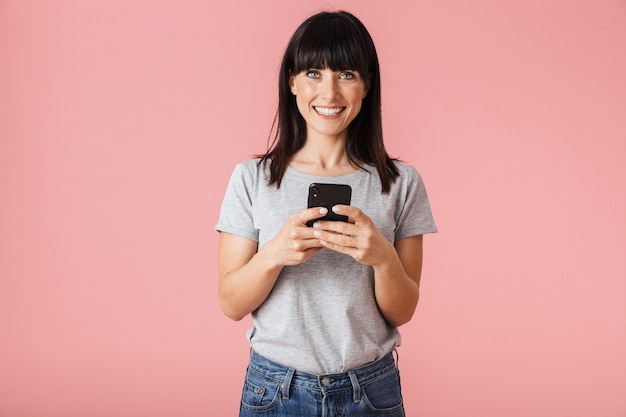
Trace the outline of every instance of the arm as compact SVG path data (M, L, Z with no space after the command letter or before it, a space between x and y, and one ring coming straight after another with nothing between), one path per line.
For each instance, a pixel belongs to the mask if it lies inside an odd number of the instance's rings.
M233 320L240 320L260 306L270 293L283 267L287 265L294 265L304 262L322 249L318 239L314 238L312 228L306 227L306 222L326 214L325 209L314 208L300 211L290 216L276 236L268 242L259 251L257 242L232 234L221 232L220 236L218 260L219 278L218 291L220 303L223 312Z
M419 284L421 275L423 235L419 235L399 240L394 243L396 255L390 254L389 261L374 267L375 275L375 292L378 305L383 315L391 325L397 327L410 321L415 311L419 298Z
M257 242L232 234L221 232L220 236L218 262L219 268L219 278L218 291L221 309L229 318L239 321L262 303L271 290L281 268L265 263L262 255L257 254Z
M382 314L390 325L397 327L407 322L412 318L419 299L419 286L422 262L422 247L423 239L421 235L402 239L393 244L388 241L378 230L369 217L357 208L348 206L335 206L333 210L349 216L351 223L335 222L317 222L315 226L316 232L315 236L319 238L322 245L329 248L349 255L359 262L373 267L375 280L375 295L378 306Z

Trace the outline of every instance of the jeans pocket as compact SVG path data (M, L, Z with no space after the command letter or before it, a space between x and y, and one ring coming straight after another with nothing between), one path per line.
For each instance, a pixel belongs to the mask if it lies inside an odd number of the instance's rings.
M403 410L403 402L401 392L400 379L398 369L394 366L379 376L371 380L367 381L361 385L364 401L368 408L375 412L385 412L383 413L397 412Z
M242 392L241 404L243 408L252 411L267 411L272 409L279 403L280 381L268 377L257 371L253 368L249 368L246 373L246 376Z

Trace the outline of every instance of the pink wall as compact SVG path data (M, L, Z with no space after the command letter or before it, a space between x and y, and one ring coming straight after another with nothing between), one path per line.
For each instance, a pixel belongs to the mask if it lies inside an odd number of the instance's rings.
M277 68L284 47L293 30L309 14L329 6L351 10L370 28L382 60L384 121L389 152L416 165L426 180L440 233L427 238L421 303L414 321L402 328L405 339L399 353L407 408L411 416L438 417L625 417L626 411L626 3L621 0L579 0L387 2L358 0L314 1L153 1L5 0L0 3L0 417L104 417L235 416L247 352L244 333L250 322L233 323L220 314L216 298L216 234L213 229L229 173L235 163L264 150L274 110Z

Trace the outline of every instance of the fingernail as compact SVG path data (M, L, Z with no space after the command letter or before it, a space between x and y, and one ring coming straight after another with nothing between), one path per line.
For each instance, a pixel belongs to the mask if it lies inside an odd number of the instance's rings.
M321 207L319 210L320 214L324 215L327 214L328 210L326 207Z
M337 206L333 206L332 208L333 212L338 213L340 210L341 209Z
M321 231L317 230L314 232L314 236L319 238L320 236L321 238L322 233Z
M315 222L313 225L313 227L318 229L321 228L321 223L319 222Z

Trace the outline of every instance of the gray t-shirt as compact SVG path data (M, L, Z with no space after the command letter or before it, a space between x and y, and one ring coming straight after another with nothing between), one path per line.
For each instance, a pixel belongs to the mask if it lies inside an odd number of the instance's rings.
M324 249L302 264L284 267L271 292L261 306L252 313L253 326L248 332L248 338L255 351L271 360L299 370L315 374L337 373L357 368L380 358L400 344L400 335L397 328L388 325L378 309L375 298L373 268L359 263L347 255ZM313 182L348 184L353 188L351 205L359 208L374 221L378 228L390 242L412 236L437 232L422 179L412 166L396 161L400 174L387 195L382 193L380 179L374 167L369 166L346 175L330 177L321 177L304 174L291 168L286 169L280 188L268 185L269 169L259 165L259 159L252 159L237 165L231 177L223 202L216 230L241 236L257 242L260 248L275 236L290 215L307 207L308 187Z

